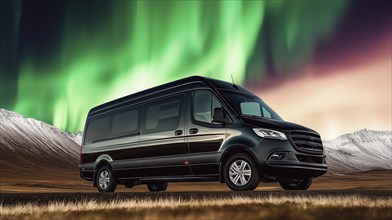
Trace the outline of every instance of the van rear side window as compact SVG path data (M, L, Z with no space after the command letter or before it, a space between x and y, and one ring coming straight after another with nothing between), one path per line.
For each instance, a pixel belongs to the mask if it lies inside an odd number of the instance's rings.
M181 114L181 108L183 100L183 96L176 96L176 97L164 99L157 102L146 104L146 116L145 129L145 133L150 133L157 132L174 130L178 128L180 122Z
M88 123L88 126L85 139L85 143L90 143L97 140L101 139L106 138L109 136L109 129L110 117L108 116L105 117L93 119Z
M138 119L139 115L137 110L128 110L130 111L122 112L118 113L113 116L112 127L111 133L114 135L137 133L138 123Z
M98 141L105 140L118 137L131 135L139 133L139 109L129 109L115 112L108 115L104 117L96 118L91 119L88 124L86 132L85 143L90 143Z

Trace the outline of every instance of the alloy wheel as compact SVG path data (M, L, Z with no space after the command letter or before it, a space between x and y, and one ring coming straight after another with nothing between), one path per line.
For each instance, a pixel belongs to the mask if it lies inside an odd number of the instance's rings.
M100 173L99 178L99 184L100 188L105 190L106 189L108 188L109 183L110 179L108 171L104 170Z
M245 161L243 160L235 160L230 166L229 175L231 182L237 186L243 186L247 184L250 181L252 174L251 166Z

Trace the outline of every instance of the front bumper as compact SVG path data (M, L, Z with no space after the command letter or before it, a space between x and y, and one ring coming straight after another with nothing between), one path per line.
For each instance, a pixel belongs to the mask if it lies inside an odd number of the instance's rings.
M268 161L264 170L265 170L265 174L271 176L275 177L277 179L303 178L312 178L320 176L326 173L327 171L327 165L325 164L319 164L299 162L275 162L277 161L272 162Z
M262 176L272 179L302 178L311 178L321 176L327 172L327 166L325 158L325 154L318 155L300 152L293 147L289 141L276 140L268 139L263 139L258 146L252 149L259 162L259 166ZM273 153L280 153L285 155L279 159L274 159L270 158Z

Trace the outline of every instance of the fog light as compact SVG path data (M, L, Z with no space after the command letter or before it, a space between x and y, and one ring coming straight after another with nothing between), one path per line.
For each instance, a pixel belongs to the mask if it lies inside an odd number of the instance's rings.
M270 160L281 160L285 157L285 153L274 153L270 156Z

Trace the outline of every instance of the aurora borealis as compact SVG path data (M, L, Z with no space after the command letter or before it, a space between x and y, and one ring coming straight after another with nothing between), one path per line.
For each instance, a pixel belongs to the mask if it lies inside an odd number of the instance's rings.
M333 40L340 23L353 3L346 1L21 1L4 0L1 9L1 107L47 122L67 131L76 132L83 128L85 118L89 109L104 102L173 80L192 75L202 75L229 81L232 73L236 83L250 86L257 91L270 80L292 75L311 62L318 50L321 43Z

